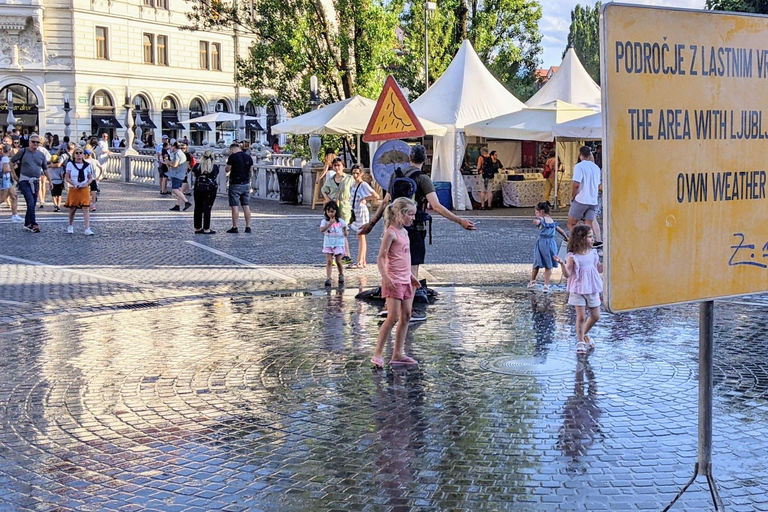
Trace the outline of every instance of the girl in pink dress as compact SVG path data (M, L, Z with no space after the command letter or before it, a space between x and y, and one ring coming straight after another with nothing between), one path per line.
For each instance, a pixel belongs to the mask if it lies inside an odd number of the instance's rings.
M412 306L415 286L420 286L418 279L411 273L410 243L406 227L412 224L416 213L417 205L412 199L402 197L389 204L384 213L386 227L382 239L377 261L382 280L382 297L386 298L388 316L381 326L375 350L371 363L378 368L383 368L384 364L382 356L384 347L395 324L397 324L393 354L389 365L418 365L416 360L405 355L404 346L412 311Z
M589 331L600 318L600 294L603 290L603 284L601 275L603 268L596 250L593 249L594 236L590 227L586 225L578 225L573 230L567 246L568 252L566 259L567 287L569 294L568 304L574 306L576 311L577 354L585 354L590 350L594 349L594 344L588 336ZM589 318L585 315L589 309Z

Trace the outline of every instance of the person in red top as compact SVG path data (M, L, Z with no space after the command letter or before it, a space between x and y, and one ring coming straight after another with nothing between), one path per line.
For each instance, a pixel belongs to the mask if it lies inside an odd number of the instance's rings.
M383 349L395 324L397 324L393 354L390 361L390 365L418 365L416 360L407 356L403 350L411 316L415 288L421 285L411 270L410 240L406 228L413 223L417 208L416 202L408 198L402 197L397 199L385 209L385 229L377 261L382 278L382 295L386 300L388 316L381 326L374 354L371 361L374 366L383 368Z

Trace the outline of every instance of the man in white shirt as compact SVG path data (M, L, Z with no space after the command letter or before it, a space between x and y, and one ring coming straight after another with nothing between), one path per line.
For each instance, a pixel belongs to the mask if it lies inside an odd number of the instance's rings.
M582 220L594 230L593 224L595 217L595 209L598 203L598 195L601 182L601 169L591 161L591 150L587 145L580 148L579 163L574 167L573 180L572 200L568 215L567 227L570 233L578 222ZM602 241L595 240L594 244L597 248L602 245Z
M110 153L109 146L109 134L106 132L102 134L102 139L98 143L98 148L94 148L100 165L104 168L108 159Z

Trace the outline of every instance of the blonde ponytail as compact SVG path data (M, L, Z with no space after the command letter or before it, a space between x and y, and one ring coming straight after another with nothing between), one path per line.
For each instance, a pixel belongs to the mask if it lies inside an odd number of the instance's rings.
M416 210L417 204L409 198L405 197L401 197L396 199L387 206L384 213L385 228L387 228L394 222L398 215L402 215L406 212L412 210Z

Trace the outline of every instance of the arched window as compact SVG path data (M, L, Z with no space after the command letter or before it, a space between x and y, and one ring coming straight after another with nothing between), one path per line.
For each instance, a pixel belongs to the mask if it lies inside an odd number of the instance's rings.
M256 142L258 139L258 133L264 129L260 124L258 120L254 119L249 119L251 120L246 120L245 127L246 125L246 137L248 141L252 142ZM256 108L252 101L248 101L245 106L245 112L247 116L256 117Z
M99 90L93 94L91 101L92 113L91 111L92 129L92 135L99 136L104 133L108 133L111 140L113 138L116 129L122 128L122 125L116 120L114 103L111 96L105 90Z
M151 117L150 103L147 97L141 94L137 94L133 101L134 109L134 132L137 127L142 130L141 139L142 137L142 143L152 145L154 141L154 137L151 131L157 128Z
M0 89L0 113L4 124L8 111L8 93L11 92L12 98L13 111L15 119L14 126L23 130L33 131L37 129L38 125L38 99L35 93L29 88L20 84L12 84Z
M211 130L210 126L206 123L190 123L190 132L192 143L195 145L202 145L203 141L207 139L207 136L205 132L210 132ZM205 115L204 101L199 98L195 98L190 102L189 113L191 119Z
M178 115L178 106L176 100L170 96L166 96L162 101L162 126L163 134L168 135L169 138L179 138L181 131L185 129L184 125L181 124Z

